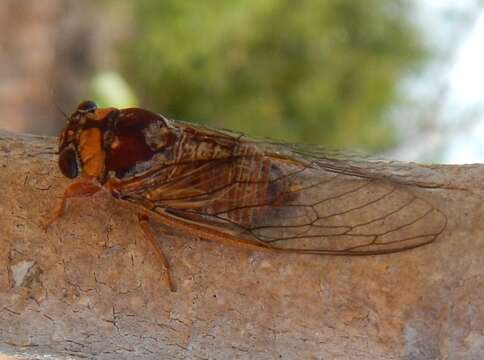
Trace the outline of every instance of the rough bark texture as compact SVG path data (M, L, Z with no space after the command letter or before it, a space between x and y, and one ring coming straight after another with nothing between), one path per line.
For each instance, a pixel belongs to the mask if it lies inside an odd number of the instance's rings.
M67 213L45 233L39 225L51 212L69 181L57 171L54 139L0 133L0 353L35 358L47 353L57 358L136 359L481 359L484 353L484 221L483 194L484 168L480 166L409 166L411 176L432 178L446 187L427 191L429 199L446 213L449 221L446 231L431 245L401 254L360 258L304 256L247 252L188 237L159 226L158 237L170 259L178 291L172 294L166 289L159 266L150 246L144 239L133 214L104 194L72 201Z

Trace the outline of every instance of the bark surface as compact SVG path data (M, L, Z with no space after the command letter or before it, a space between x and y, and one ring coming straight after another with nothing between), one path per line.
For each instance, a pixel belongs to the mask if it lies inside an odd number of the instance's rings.
M458 166L435 166L405 165L406 176L442 185L426 191L426 197L448 217L448 227L435 243L404 253L362 258L306 256L275 253L252 253L193 238L154 223L156 233L171 263L173 277L179 291L171 294L165 285L158 260L143 236L135 215L106 194L71 201L66 214L45 233L39 225L48 218L69 182L56 168L56 139L0 133L0 354L23 356L30 359L52 354L53 358L138 359L481 359L484 349L484 167L480 165Z

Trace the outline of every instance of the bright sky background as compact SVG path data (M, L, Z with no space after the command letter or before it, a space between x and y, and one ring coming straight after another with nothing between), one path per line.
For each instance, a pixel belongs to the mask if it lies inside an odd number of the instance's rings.
M458 109L462 108L467 109L479 107L484 108L484 13L481 12L473 29L463 43L458 51L454 66L451 70L449 78L450 87L451 91L449 100L450 105ZM465 163L484 162L484 115L482 110L476 116L475 126L463 127L462 132L456 136L449 146L446 160L451 163Z
M420 80L428 93L434 92L434 97L443 97L440 110L436 112L441 130L439 135L429 134L427 138L423 137L420 141L435 145L439 149L440 161L447 163L465 163L484 162L484 11L480 8L476 11L477 0L415 0L419 9L417 19L428 35L428 41L434 46L444 51L450 51L440 62L439 70ZM455 10L466 13L471 19L459 20L455 18ZM408 156L416 158L403 160L419 160L418 151ZM445 87L445 94L439 96L439 85Z

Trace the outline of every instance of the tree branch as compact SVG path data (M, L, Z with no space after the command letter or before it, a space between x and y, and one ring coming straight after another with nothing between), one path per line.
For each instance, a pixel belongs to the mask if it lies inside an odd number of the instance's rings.
M130 359L302 359L429 359L444 358L477 359L484 353L484 209L482 202L483 166L406 166L407 175L422 180L422 176L443 185L436 189L425 189L426 196L447 215L449 222L446 230L435 243L408 252L385 256L356 258L305 256L247 252L196 239L160 227L157 236L170 260L178 292L172 293L166 288L157 258L144 238L134 215L104 194L72 201L66 214L45 233L39 225L51 212L69 181L58 172L55 159L56 145L54 139L0 132L0 283L0 353L27 357L48 354L61 358Z

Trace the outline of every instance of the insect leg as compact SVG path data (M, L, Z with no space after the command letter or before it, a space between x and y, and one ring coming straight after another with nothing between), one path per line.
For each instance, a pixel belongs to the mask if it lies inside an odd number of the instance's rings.
M167 285L172 292L176 291L174 287L171 279L170 268L169 264L159 244L156 239L148 221L150 219L146 215L142 214L138 214L138 218L139 224L141 228L146 239L151 243L155 250L157 254L162 266L165 271L165 277Z
M42 226L46 230L54 222L63 215L67 204L67 200L74 197L81 197L90 196L94 194L99 191L102 187L101 185L96 183L90 179L87 181L81 181L71 184L65 191L62 197L61 201L54 212L54 216Z

